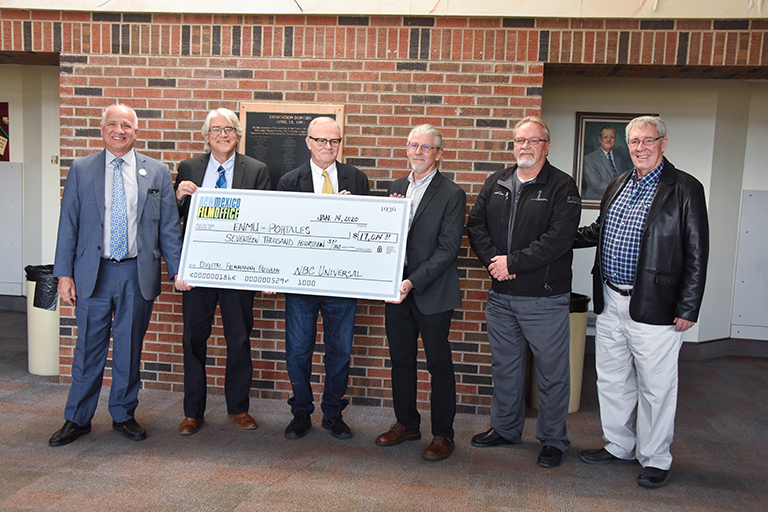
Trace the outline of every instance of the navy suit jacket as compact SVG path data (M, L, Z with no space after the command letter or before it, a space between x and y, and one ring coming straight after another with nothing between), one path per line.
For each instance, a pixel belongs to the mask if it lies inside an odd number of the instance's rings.
M341 163L337 161L336 166L338 176L338 191L347 190L354 195L370 195L370 190L367 176L361 171L353 166ZM314 187L309 160L304 164L282 176L279 180L277 190L282 191L307 192L314 192Z
M270 177L267 164L248 156L236 152L231 189L270 190ZM183 181L191 181L201 187L211 155L209 152L190 159L182 161L179 165L175 188ZM179 214L186 224L190 200L186 196L179 206Z
M423 314L435 314L458 308L462 305L457 265L457 258L464 230L466 203L466 193L457 185L437 171L420 202L409 230L406 248L409 275L407 277L413 284L412 293L417 306ZM392 182L386 195L396 193L405 196L409 185L409 180L405 177Z
M75 159L70 168L63 192L53 277L73 277L75 282L75 291L79 297L90 297L94 291L100 267L103 240L104 218L106 149L88 156ZM135 151L138 189L137 224L137 256L138 278L142 296L147 300L152 300L160 294L161 256L165 259L168 273L171 278L178 272L182 244L178 213L169 166Z

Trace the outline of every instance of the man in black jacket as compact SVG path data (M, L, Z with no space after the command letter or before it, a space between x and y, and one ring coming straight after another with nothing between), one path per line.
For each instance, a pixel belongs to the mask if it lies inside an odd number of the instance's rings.
M406 262L398 300L386 304L385 325L392 367L393 405L397 422L386 432L377 437L376 445L389 446L420 438L420 415L417 409L417 363L418 339L420 334L426 358L426 366L431 378L431 431L434 438L421 456L427 461L445 460L455 448L453 423L456 411L455 377L450 344L448 340L453 310L462 305L457 263L457 258L463 234L466 199L466 193L438 170L438 162L443 154L442 136L434 126L424 124L416 127L409 133L406 148L411 174L392 182L387 193L391 196L411 198L411 206L406 251Z
M352 438L352 431L342 418L342 411L348 404L348 399L344 398L347 390L356 311L356 298L285 294L286 365L294 395L288 400L294 417L284 431L284 436L289 439L298 439L305 436L311 427L311 415L314 410L311 382L312 362L317 332L318 312L322 315L325 352L325 381L321 407L323 412L322 427L330 431L331 435L339 439ZM308 127L306 142L311 154L310 160L282 176L276 188L280 191L304 192L320 194L343 194L366 195L370 193L368 180L365 174L353 166L341 163L336 160L342 142L340 126L331 117L319 117L312 120Z
M708 255L708 221L703 186L692 176L675 168L663 155L667 145L666 126L659 117L645 116L632 119L626 130L628 147L635 168L613 179L602 198L599 218L592 225L579 229L575 247L597 247L593 276L594 309L597 314L596 353L597 383L605 448L582 451L581 459L591 465L639 461L643 468L636 483L644 487L659 487L667 484L672 458L669 448L673 438L678 386L678 357L684 334L697 321L704 289Z
M253 369L251 354L250 336L253 326L253 309L254 291L222 288L188 287L182 298L183 320L184 402L184 418L179 426L180 435L193 435L203 425L207 394L206 372L207 342L212 330L212 321L218 304L220 309L227 349L225 376L225 395L229 417L245 430L257 429L257 423L248 412ZM176 197L180 215L186 226L191 196L199 187L262 190L270 189L269 171L266 164L236 151L244 131L235 112L223 107L210 111L201 127L205 143L205 153L180 163L176 183Z
M517 165L496 173L487 179L470 214L467 227L471 247L493 279L486 310L487 328L492 355L492 370L494 383L489 430L473 437L472 446L487 447L520 443L525 420L525 366L528 347L532 350L539 379L540 403L536 434L543 447L537 460L539 466L550 468L560 465L563 452L569 445L566 426L570 389L569 352L569 313L572 270L573 240L580 220L581 202L576 184L570 176L552 166L546 159L550 145L549 129L538 117L526 117L518 122L513 130L515 156Z

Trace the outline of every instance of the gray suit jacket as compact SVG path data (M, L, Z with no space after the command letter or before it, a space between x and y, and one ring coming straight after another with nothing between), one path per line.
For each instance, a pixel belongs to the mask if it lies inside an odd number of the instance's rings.
M63 191L53 277L72 277L75 281L75 289L78 297L90 297L94 290L100 268L103 237L106 151L102 151L73 161ZM161 256L165 259L168 273L171 278L178 272L181 249L181 238L179 220L169 167L163 163L136 152L137 181L138 185L137 260L139 284L143 298L151 300L160 294Z
M408 235L406 250L409 274L407 278L413 283L412 293L417 306L423 314L435 314L458 308L462 305L457 265L457 258L464 230L466 203L466 193L457 185L445 177L438 171L427 188L415 214ZM404 177L392 182L386 195L394 193L405 195L409 184L408 179Z
M601 200L608 184L615 176L624 172L632 167L618 152L612 150L612 155L617 172L616 174L613 173L608 160L602 148L598 148L584 157L582 185L581 193L582 199L595 200Z

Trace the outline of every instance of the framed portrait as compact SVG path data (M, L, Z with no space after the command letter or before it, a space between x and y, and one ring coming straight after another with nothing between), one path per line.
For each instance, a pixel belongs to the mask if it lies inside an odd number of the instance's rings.
M626 142L625 129L630 120L641 115L658 115L656 114L606 113L576 112L576 131L574 157L574 176L581 194L583 207L597 209L608 184L615 176L633 168Z

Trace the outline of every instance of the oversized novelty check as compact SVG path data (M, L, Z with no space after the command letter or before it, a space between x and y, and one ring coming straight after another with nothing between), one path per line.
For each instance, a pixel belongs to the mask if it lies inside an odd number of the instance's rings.
M181 260L180 278L193 286L241 289L384 300L399 299L399 288L404 263L410 200L401 198L263 191L198 188L191 200Z

